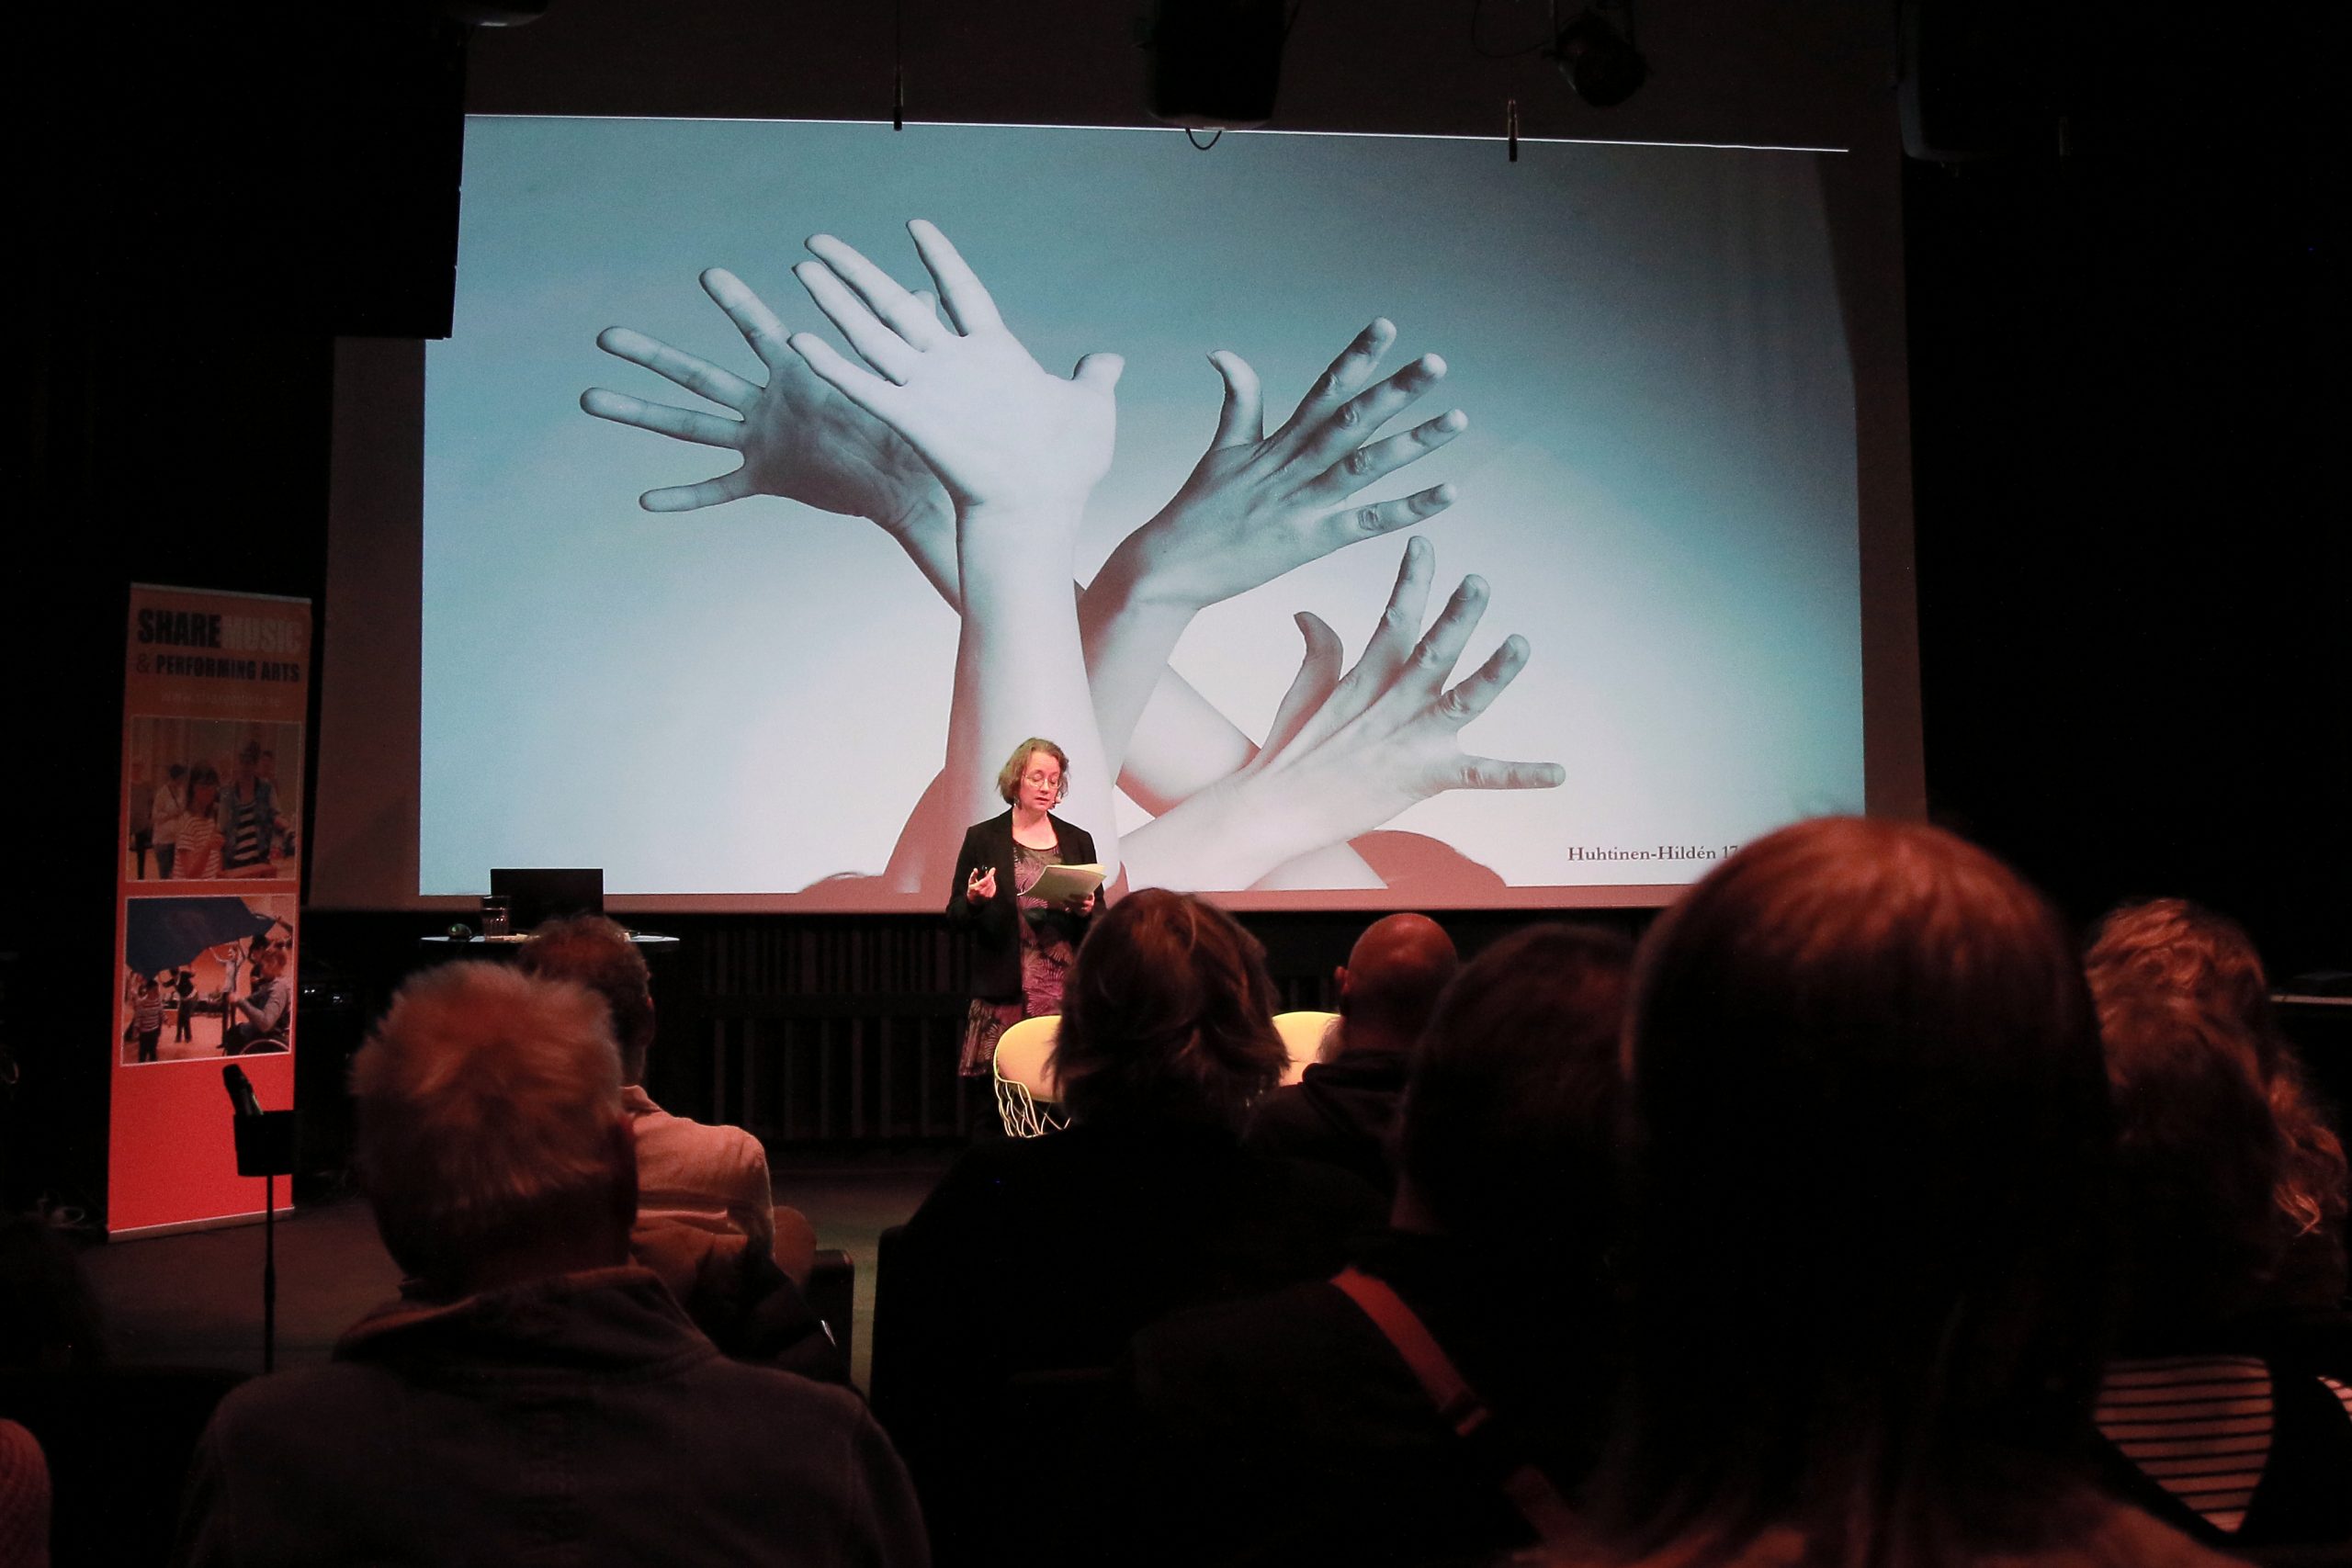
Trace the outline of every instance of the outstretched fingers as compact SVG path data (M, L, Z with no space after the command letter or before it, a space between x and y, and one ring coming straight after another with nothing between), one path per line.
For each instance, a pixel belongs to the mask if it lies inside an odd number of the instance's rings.
M792 270L817 306L835 326L851 347L875 373L894 383L904 384L921 353L882 321L823 262L798 263ZM806 333L797 333L787 341L795 344Z
M1484 614L1490 595L1484 579L1472 575L1462 580L1438 618L1415 646L1408 663L1408 673L1418 678L1417 683L1433 695L1452 671Z
M1484 713L1526 666L1530 649L1524 637L1513 633L1474 672L1436 698L1431 710L1449 726L1457 729Z
M792 357L787 345L788 332L758 294L734 274L725 268L714 267L703 271L698 279L707 295L718 306L762 360L772 371L786 365Z
M582 392L579 403L583 411L598 418L657 433L691 443L719 447L740 447L744 426L741 422L645 400L602 388L591 388Z
M1531 652L1525 639L1515 634L1507 637L1476 671L1435 700L1430 711L1450 730L1457 730L1486 711L1525 668ZM1566 771L1556 763L1510 761L1457 753L1438 765L1430 782L1438 789L1515 790L1557 787L1565 782Z
M1372 704L1393 684L1412 651L1426 607L1433 571L1434 551L1426 539L1417 536L1408 538L1396 581L1385 609L1357 663L1342 682L1341 699L1329 705L1344 721Z
M1385 423L1443 378L1447 367L1442 356L1426 353L1362 392L1344 400L1305 434L1300 448L1301 461L1316 467L1338 461L1368 441Z
M1325 371L1275 435L1279 441L1312 430L1372 378L1380 361L1394 343L1396 328L1387 318L1375 318L1366 325Z
M724 475L691 485L662 488L643 493L639 500L642 509L654 513L688 511L722 504L757 492L748 464Z
M1451 760L1439 782L1439 787L1486 790L1519 790L1559 787L1566 781L1566 770L1557 763L1516 761L1465 755Z
M1467 414L1457 409L1426 421L1410 430L1358 447L1340 457L1312 481L1304 493L1306 498L1336 504L1367 486L1448 445L1468 426Z
M831 235L819 234L806 241L807 248L865 304L871 313L906 343L918 349L927 349L944 340L948 331L923 301L852 246Z
M628 327L610 327L598 335L597 344L605 352L650 370L680 386L711 400L741 411L748 408L762 389L707 361Z
M908 226L919 254L938 288L940 299L955 328L965 334L1001 328L1002 322L990 295L954 245L929 220L914 220Z
M897 389L891 382L853 363L822 339L808 332L793 333L786 343L813 373L862 410L895 429L888 409L890 397Z
M1458 497L1454 486L1443 483L1387 502L1345 509L1329 514L1317 523L1317 554L1330 554L1356 542L1408 527L1447 510Z

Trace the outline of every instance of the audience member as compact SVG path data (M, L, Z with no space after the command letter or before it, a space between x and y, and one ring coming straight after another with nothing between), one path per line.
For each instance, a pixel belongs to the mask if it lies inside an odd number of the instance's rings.
M2120 1359L2109 1362L2097 1411L2114 1491L2197 1537L2236 1552L2304 1562L2318 1548L2352 1560L2352 1384L2278 1359L2259 1310L2270 1295L2293 1236L2293 1218L2276 1200L2290 1146L2263 1085L2256 1038L2235 1019L2212 1012L2194 998L2148 989L2121 965L2094 969L2103 1043L2119 1120L2119 1163L2126 1269Z
M107 1360L97 1302L71 1249L42 1219L27 1214L0 1214L0 1371L53 1372L96 1370Z
M11 1568L49 1568L51 1490L49 1470L40 1443L25 1426L0 1416L0 1563Z
M173 1519L166 1500L178 1496L198 1437L220 1398L243 1379L241 1373L219 1370L115 1364L107 1354L96 1302L71 1246L49 1223L35 1215L0 1215L0 1423L16 1422L39 1444L40 1473L20 1472L18 1479L46 1490L40 1511L50 1553L60 1563L140 1563L163 1562L171 1549ZM5 1543L7 1530L0 1525L0 1563L15 1564Z
M775 1216L764 1149L749 1131L670 1115L650 1100L643 1085L656 1028L650 969L623 928L603 916L584 915L556 919L540 927L521 952L520 964L526 973L574 981L605 999L622 1054L623 1094L636 1138L639 1177L639 1241L643 1247L676 1246L661 1233L676 1226L710 1234L734 1232L762 1250L775 1247ZM801 1263L797 1278L806 1279L805 1254L813 1247L813 1235L796 1211L787 1210L783 1261Z
M1362 934L1335 976L1340 1021L1317 1063L1307 1067L1300 1082L1275 1089L1253 1111L1243 1142L1262 1152L1319 1160L1350 1170L1387 1197L1396 1187L1388 1144L1415 1043L1458 964L1453 942L1435 921L1418 914L1394 914L1375 922Z
M2104 999L2130 993L2186 997L2243 1031L2254 1053L2256 1075L2286 1145L2273 1197L2292 1228L2288 1250L2260 1306L2278 1314L2314 1313L2339 1319L2346 1301L2346 1161L2339 1136L2315 1104L2296 1054L2277 1022L2264 966L2251 940L2236 922L2186 900L2168 897L2124 906L2108 915L2096 932L2085 962L2094 991Z
M1571 1562L2036 1568L2221 1563L2208 1549L2097 1492L2071 1456L2086 1438L2109 1300L2108 1190L2114 1140L2102 1063L2083 977L2052 913L2008 869L1944 832L1911 824L1833 818L1778 830L1735 854L1660 919L1641 949L1627 1035L1631 1144L1626 1380L1608 1452L1589 1495L1588 1536L1560 1551Z
M1155 889L1132 895L1097 917L1070 973L1052 1067L1074 1124L1047 1138L978 1145L965 1152L910 1222L878 1282L875 1403L914 1472L943 1560L988 1561L1004 1542L991 1530L1007 1510L992 1509L999 1427L1008 1381L1042 1371L1108 1368L1137 1329L1174 1309L1329 1275L1344 1261L1351 1235L1379 1217L1377 1197L1343 1172L1243 1151L1238 1133L1250 1107L1277 1083L1287 1058L1272 1021L1273 992L1259 943L1225 913L1192 897ZM1025 1474L1052 1474L1058 1457L1021 1455Z
M414 1289L347 1331L328 1365L256 1380L225 1400L200 1444L183 1520L182 1560L198 1564L449 1562L922 1563L923 1529L897 1457L854 1395L777 1370L729 1362L687 1321L655 1275L627 1261L636 1202L636 1148L605 1006L582 988L484 964L455 964L411 980L354 1062L358 1176L386 1244Z
M1136 1337L1129 1361L1138 1440L1104 1478L1104 1491L1136 1498L1134 1515L1104 1521L1105 1532L1125 1530L1121 1560L1188 1564L1329 1562L1368 1564L1480 1560L1536 1539L1505 1489L1530 1465L1558 1495L1579 1482L1598 1453L1612 1393L1611 1302L1603 1266L1614 1213L1619 1034L1632 945L1613 933L1550 923L1508 936L1460 971L1424 1034L1401 1113L1399 1188L1390 1230L1358 1254L1353 1269L1391 1289L1491 1412L1475 1441L1460 1438L1396 1347L1340 1283L1317 1280L1259 1299L1177 1314Z
M815 1230L796 1208L773 1206L764 1148L747 1130L669 1115L642 1088L656 1027L649 965L624 929L603 916L582 915L546 922L521 952L525 972L581 984L604 999L622 1050L623 1094L636 1140L640 1200L630 1243L633 1258L660 1275L700 1328L731 1356L774 1363L826 1381L848 1382L849 1368L802 1292L815 1259Z

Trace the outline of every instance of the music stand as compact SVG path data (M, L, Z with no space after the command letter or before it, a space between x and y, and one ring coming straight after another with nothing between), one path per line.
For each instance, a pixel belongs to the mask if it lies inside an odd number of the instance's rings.
M276 1279L274 1237L275 1221L275 1177L295 1172L297 1139L297 1114L294 1111L263 1111L243 1068L234 1064L223 1067L223 1080L232 1102L232 1129L238 1175L265 1179L265 1261L263 1278L264 1372L274 1371Z

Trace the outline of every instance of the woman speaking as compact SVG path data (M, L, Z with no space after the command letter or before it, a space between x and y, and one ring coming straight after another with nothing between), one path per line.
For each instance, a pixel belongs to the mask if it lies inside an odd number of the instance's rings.
M997 789L1012 809L967 829L946 910L951 922L972 931L972 998L958 1071L967 1078L989 1077L998 1038L1006 1027L1024 1017L1059 1013L1065 976L1097 900L1092 890L1072 901L1050 903L1029 893L1050 864L1092 864L1096 852L1091 835L1051 814L1068 789L1068 760L1060 746L1041 737L1023 740L998 773Z

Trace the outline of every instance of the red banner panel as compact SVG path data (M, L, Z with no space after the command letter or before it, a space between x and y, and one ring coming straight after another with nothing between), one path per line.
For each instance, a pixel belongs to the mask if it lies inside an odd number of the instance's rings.
M260 1214L265 1184L235 1174L231 1102L222 1087L222 1066L243 1065L265 1110L292 1108L305 721L311 667L311 605L305 600L134 585L131 591L123 731L122 796L117 848L116 1029L110 1046L109 1233L175 1228Z

